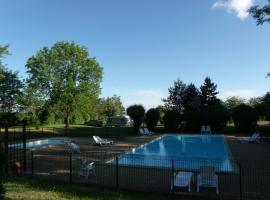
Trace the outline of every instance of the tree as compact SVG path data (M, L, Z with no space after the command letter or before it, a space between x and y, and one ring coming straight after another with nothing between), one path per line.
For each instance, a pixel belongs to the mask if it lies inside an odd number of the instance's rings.
M5 155L3 151L3 145L1 140L0 143L0 199L4 199L5 190L3 184L4 168L5 159ZM0 80L4 79L4 66L2 62L2 59L4 55L8 54L8 46L1 46L0 44Z
M225 101L224 104L229 111L232 112L233 109L237 106L241 104L244 104L245 103L245 99L242 98L237 96L230 96L232 97L228 97Z
M8 113L16 111L18 106L17 101L18 96L21 94L21 91L20 91L23 86L22 82L18 79L18 74L19 73L10 71L4 68L2 70L2 76L0 79L0 112L8 112Z
M230 116L229 112L225 106L221 104L215 104L207 107L206 112L206 123L204 124L207 124L211 126L212 130L216 132L221 130L226 127L227 123L229 120Z
M249 106L245 104L240 104L233 109L233 120L236 127L240 130L246 132L251 132L255 130L257 124L258 118L258 116L256 110L250 106Z
M38 51L36 55L28 59L26 66L28 71L27 72L29 76L26 83L40 96L44 99L46 99L47 105L54 110L59 110L65 118L66 127L70 127L70 122L74 113L78 113L82 114L89 113L91 108L90 102L98 98L100 91L100 83L102 79L102 70L95 58L90 58L86 47L80 46L72 42L59 42L50 47L52 48L45 47Z
M113 95L115 96L105 98L100 100L98 107L98 115L100 119L104 119L104 120L110 117L118 115L124 114L125 109L121 100L120 96Z
M155 130L154 129L157 125L158 121L160 118L160 114L158 109L152 108L150 109L146 112L145 119L146 120L144 120L146 124L148 129L151 131Z
M257 103L257 105L253 107L257 110L259 114L260 115L266 118L266 120L270 120L270 94L268 91L261 99L261 103Z
M200 88L200 92L201 102L203 106L207 106L212 105L219 103L220 103L220 101L217 97L218 92L219 93L217 90L217 85L213 83L209 77L206 77L203 84Z
M163 118L165 114L166 110L165 106L161 105L160 105L155 108L159 111L160 117L160 119L159 120L161 124L164 124Z
M166 130L172 132L176 132L178 130L181 120L181 116L178 111L174 110L169 110L165 113L164 118L164 126Z
M185 91L183 104L184 106L184 111L185 111L191 108L192 104L191 106L193 99L194 101L194 98L198 97L199 93L198 90L195 85L191 83L192 84L187 85Z
M127 108L127 113L133 121L133 124L135 133L138 133L139 131L140 126L142 123L144 118L145 112L145 110L143 106L141 105L135 105L137 104L133 105Z
M257 25L262 25L266 22L270 23L270 0L268 0L269 2L268 4L262 7L257 6L253 6L249 11L250 13L257 22Z
M169 109L173 109L177 111L180 115L184 110L185 93L186 91L186 84L185 84L179 79L174 82L174 86L169 88L168 90L169 92L169 96L166 98L168 99L163 99L164 103L165 101L165 106L169 111Z

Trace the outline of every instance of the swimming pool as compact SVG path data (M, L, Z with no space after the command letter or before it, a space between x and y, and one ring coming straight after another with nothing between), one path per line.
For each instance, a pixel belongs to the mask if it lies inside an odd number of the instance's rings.
M162 167L169 168L173 167L176 169L198 170L200 166L211 166L215 167L216 171L225 172L231 172L233 169L227 146L224 140L223 136L217 135L210 136L202 135L171 135L162 136L123 155L118 158L118 163L124 165L134 165L152 167Z
M69 142L69 141L61 139L41 139L43 140L38 140L26 142L26 147L27 149L31 149L47 147L52 145L56 145L65 144ZM7 147L12 148L23 148L21 143L19 144L11 144Z

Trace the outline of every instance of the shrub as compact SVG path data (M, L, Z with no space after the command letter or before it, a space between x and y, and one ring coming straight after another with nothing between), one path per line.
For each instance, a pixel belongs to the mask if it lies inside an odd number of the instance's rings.
M154 130L154 129L157 125L158 121L160 117L160 114L158 109L152 108L153 109L149 109L146 114L145 118L145 122L147 126L148 129L152 131Z
M167 131L173 132L177 131L178 128L181 121L181 117L179 113L175 110L170 110L166 112L163 119L164 121L164 126Z
M135 105L137 104L133 105L127 108L127 113L133 121L133 124L135 133L138 133L139 132L139 128L142 123L144 118L145 110L143 106L141 105Z
M230 115L228 110L224 105L220 104L214 104L216 105L211 105L207 107L205 113L204 117L205 123L203 123L203 124L212 126L211 127L212 131L217 132L215 131L219 131L226 127L227 124L230 118Z
M232 115L235 126L240 130L244 132L252 132L255 130L257 123L258 119L258 115L255 109L250 106L244 104L240 104L242 105L237 106L233 109L233 113Z

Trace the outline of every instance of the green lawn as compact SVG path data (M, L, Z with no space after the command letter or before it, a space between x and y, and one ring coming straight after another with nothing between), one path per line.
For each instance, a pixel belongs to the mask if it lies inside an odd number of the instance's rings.
M178 195L160 194L156 193L156 194L133 192L121 191L83 186L75 185L74 184L56 183L45 181L37 180L26 178L12 178L14 179L9 179L5 182L6 192L6 198L14 200L23 199L32 200L30 199L49 200L69 200L73 199L92 200L138 200L136 199L145 200L193 200L196 198L192 198L183 197Z

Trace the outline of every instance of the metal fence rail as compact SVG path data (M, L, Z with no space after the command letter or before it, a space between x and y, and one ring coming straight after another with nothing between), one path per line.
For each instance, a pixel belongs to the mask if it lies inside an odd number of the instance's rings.
M231 165L216 165L222 160L213 158L205 160L173 158L175 159L156 157L134 156L123 160L123 156L117 156L113 154L104 152L95 152L84 154L53 153L35 152L27 152L27 171L23 174L37 178L99 186L137 191L152 192L183 194L212 198L223 199L238 199L245 200L249 199L264 200L270 199L270 161L248 160L242 160L230 159ZM203 176L201 169L203 167L209 167L214 166L214 173L217 177L218 194L215 187L200 187L198 193L197 189L199 176ZM207 183L213 181L211 177L206 175L203 181Z

